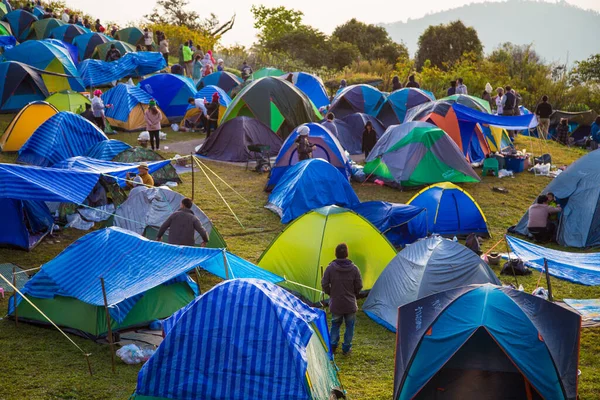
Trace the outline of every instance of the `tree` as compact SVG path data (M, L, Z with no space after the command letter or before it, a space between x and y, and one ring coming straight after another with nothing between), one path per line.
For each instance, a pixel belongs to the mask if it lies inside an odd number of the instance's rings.
M366 24L355 19L351 20L335 28L331 36L336 38L340 41L350 43L356 46L363 58L371 60L376 59L384 59L391 64L395 64L399 58L408 58L408 51L405 45L393 42L384 28L371 24Z
M218 38L228 31L232 29L235 22L235 15L222 25L214 13L207 18L201 18L199 14L195 11L186 9L190 0L157 0L156 5L151 14L144 16L152 24L164 25L183 26L193 31L199 31L202 35L207 37Z
M281 39L282 36L289 34L302 27L302 18L304 14L300 11L285 8L284 6L269 8L262 5L257 7L253 5L251 8L255 21L253 26L259 31L258 36L260 45L267 46L274 41Z
M483 46L474 28L465 26L459 19L446 25L442 24L435 26L429 26L419 38L418 43L418 50L416 54L416 66L420 70L428 59L432 66L444 69L447 69L460 60L465 52L475 54L478 60L483 58Z
M572 77L576 79L579 82L600 83L600 54L596 54L591 56L586 60L577 62L573 72L572 73Z

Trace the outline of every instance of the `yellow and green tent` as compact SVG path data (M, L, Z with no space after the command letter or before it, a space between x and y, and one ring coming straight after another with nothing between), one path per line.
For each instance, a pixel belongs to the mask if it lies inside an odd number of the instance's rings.
M62 92L56 93L47 98L46 101L51 104L60 111L68 111L79 114L85 111L85 104L91 104L90 100L85 96L80 93L71 91L64 91Z

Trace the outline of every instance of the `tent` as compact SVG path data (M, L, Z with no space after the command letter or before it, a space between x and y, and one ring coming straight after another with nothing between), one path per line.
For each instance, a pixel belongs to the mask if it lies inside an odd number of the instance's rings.
M0 139L0 149L4 152L11 152L18 151L40 125L59 112L53 105L43 101L35 101L30 103L20 110L18 114L13 118ZM2 64L0 64L1 69Z
M425 188L415 195L407 204L425 208L428 214L428 228L431 233L447 236L458 236L465 237L472 233L476 233L479 236L484 236L489 237L489 233L485 216L480 207L468 192L449 182L442 182L431 185Z
M578 112L570 112L555 110L550 117L550 137L555 135L556 128L562 118L568 119L572 138L578 141L582 139L586 136L590 136L591 125L595 122L595 120L598 115L594 110L590 110Z
M111 160L115 162L128 163L135 163L153 161L161 161L165 158L156 152L148 148L137 146L121 151ZM157 171L153 175L154 181L156 186L160 186L169 182L173 182L182 183L182 182L173 166L169 164Z
M574 312L540 298L514 289L485 284L468 286L435 294L405 305L399 308L394 380L394 400L418 399L443 397L457 399L552 399L576 400L577 394L579 347L581 317Z
M414 242L419 239L427 236L428 232L427 225L427 213L424 208L408 205L391 203L380 201L367 201L352 207L352 210L365 218L381 232L385 235L388 240L396 247L404 246Z
M149 325L154 320L167 317L193 300L198 293L198 287L186 273L199 267L226 280L231 276L259 278L278 283L281 279L224 250L170 245L149 240L134 233L114 227L90 233L74 242L53 259L42 266L40 270L25 286L22 292L55 323L70 332L91 338L107 336L107 327L102 286L100 278L104 279L112 331L116 332ZM47 325L47 321L28 303L21 298L17 300L18 320ZM9 315L14 316L14 295L9 302ZM103 257L89 257L95 253Z
M0 81L0 113L10 113L17 112L31 102L39 101L43 101L49 94L41 74L34 69L23 63L12 61L0 62L0 76L7 77Z
M94 32L92 33L86 33L78 36L73 39L72 44L76 46L78 50L78 57L80 61L91 58L95 50L96 46L112 41L113 39L101 33Z
M595 150L578 159L546 186L542 193L553 192L563 210L560 217L560 222L556 234L558 243L562 246L576 247L580 248L593 247L600 245L600 184L600 151ZM527 236L528 213L526 212L517 225L509 230L512 232Z
M79 61L78 60L78 49L73 45L57 39L53 39L47 38L49 39L45 39L42 41L46 42L63 49L67 52L71 61L72 61L74 65L78 65Z
M107 53L110 49L111 45L115 45L115 48L119 50L122 56L128 53L136 51L136 48L130 44L122 41L116 40L112 40L112 41L96 45L96 46L92 54L91 58L98 59L105 62Z
M36 201L18 200L7 198L0 198L0 218L2 221L2 230L0 230L0 246L8 246L30 251L49 233L52 228L54 223L54 219L45 203L41 201Z
M64 90L72 90L81 92L85 90L76 67L71 58L69 52L65 49L47 41L42 41L34 40L25 42L6 51L4 55L8 61L17 61L28 65L39 70L46 71L50 73L41 75L44 82L49 92L56 92Z
M108 140L104 133L94 124L79 115L68 112L59 112L51 117L36 129L31 136L21 148L19 152L18 162L45 167L50 166L71 157L84 155L92 146L101 141Z
M85 104L91 104L90 100L85 96L77 92L67 91L56 93L46 99L46 102L54 106L57 110L62 111L70 111L79 114L85 111Z
M300 126L307 126L310 130L309 141L316 146L313 151L313 158L325 160L336 168L349 180L351 174L350 161L340 144L333 134L326 128L322 125L317 123L309 123ZM299 162L297 151L297 147L295 142L298 137L298 133L299 125L287 138L284 142L278 154L266 186L267 191L272 190L286 172Z
M578 284L592 286L600 286L600 253L577 253L561 251L548 248L507 235L505 240L513 254L525 263L528 267L545 272L545 263L547 263L549 273L554 277Z
M73 43L75 38L81 35L87 34L91 34L90 30L82 26L73 24L68 24L64 25L61 25L51 30L48 36L50 38L57 39L65 42L71 44Z
M433 294L473 284L482 284L489 283L497 285L502 285L493 270L474 252L457 242L437 236L433 236L414 243L398 253L381 274L363 305L362 309L373 320L391 331L396 332L398 312L398 308L404 305Z
M9 23L5 21L0 21L0 36L13 36L15 43L12 45L16 45L16 38L14 38L11 27Z
M305 72L293 72L295 73L284 74L279 78L288 80L286 79L292 74L292 83L299 89L309 97L309 98L317 108L325 107L329 106L330 102L329 97L322 81L319 77Z
M133 148L128 144L118 140L109 139L97 143L90 148L85 155L87 157L107 161L113 160L116 157L121 153L127 150Z
M452 103L452 104L457 103L478 111L489 114L493 114L492 113L491 107L488 101L482 99L474 96L461 94L457 94L449 96L440 99L440 101L446 101Z
M4 15L13 10L9 10L7 6L4 2L1 2L0 5L0 17L4 16Z
M321 291L321 279L328 264L335 259L335 247L342 242L349 246L349 257L359 268L363 281L363 290L370 290L385 267L396 256L396 251L383 235L364 218L349 210L334 206L330 206L310 211L294 221L273 241L261 256L257 265L287 279L280 285L300 295L304 299L316 304L326 296Z
M366 161L364 169L365 174L379 178L389 183L394 183L404 186L417 186L446 181L455 182L478 182L480 178L466 161L463 155L451 138L441 129L426 122L410 122L399 125L390 126L374 147Z
M266 77L254 81L249 84L236 96L221 118L220 123L224 123L238 116L248 116L256 118L268 126L275 132L285 139L296 127L304 123L320 121L319 113L305 94L288 82L272 77Z
M386 95L374 87L366 84L348 86L338 93L332 101L329 111L334 113L337 118L345 117L347 115L359 112L367 114L376 117L386 101Z
M144 117L144 113L148 108L149 101L154 98L139 87L120 83L115 87L103 93L102 98L104 104L112 104L112 107L105 111L106 118L113 128L120 129L127 131L145 130L146 126ZM161 111L163 115L162 125L168 125L168 120L164 112Z
M424 103L430 102L436 100L432 93L418 88L403 88L398 90L397 90L388 95L385 103L382 107L377 116L385 126L395 125L404 122L404 120L407 110Z
M156 352L140 370L134 399L200 399L211 400L220 399L241 400L271 397L301 400L313 400L328 399L333 389L342 390L330 350L325 311L309 307L284 290L266 282L252 279L237 279L219 284L165 321L163 329L165 339Z
M510 138L506 129L494 126L484 125L482 128L488 143L491 152L500 152L509 149L514 148L514 145Z
M30 27L20 36L20 41L31 40L41 40L50 37L52 31L57 28L66 25L62 20L54 18L47 18L45 19L41 19L32 23Z
M10 12L3 16L1 20L8 22L13 34L18 40L22 39L23 34L27 32L32 24L38 20L34 15L28 12L21 9L19 9Z
M135 48L137 45L141 45L145 50L144 39L144 32L140 28L134 27L127 27L129 28L124 28L117 31L114 36L114 39L120 41L125 42L131 45ZM155 46L154 41L153 41L152 45Z
M260 69L252 74L251 79L254 80L259 80L260 78L267 77L278 77L284 74L284 71L282 71L276 68L266 67Z
M228 94L224 90L217 86L208 85L205 86L194 94L193 97L197 99L204 99L208 102L212 102L212 97L215 93L219 93L219 105L220 103L219 111L219 115L224 115L228 106L231 104L232 100Z
M85 86L90 88L110 84L126 77L141 77L161 70L166 67L166 62L162 54L155 52L131 52L125 54L118 60L109 62L93 59L86 59L79 64L78 69Z
M181 202L185 196L179 193L175 192L164 186L151 188L142 186L132 189L126 201L115 211L113 225L136 233L151 239L155 239L159 228L169 216L180 208ZM209 235L208 248L227 248L226 243L214 225L202 210L194 203L192 210L195 216L199 218L202 225ZM200 245L203 239L195 232L196 245ZM168 243L168 229L163 240Z
M212 133L210 137L203 142L197 153L210 159L231 162L245 162L253 158L247 146L256 145L270 146L269 156L276 156L282 145L282 139L261 122L256 119L248 117L238 117L228 121L219 127Z
M194 96L196 89L193 81L189 78L180 75L172 74L155 74L141 81L138 86L156 100L161 109L169 120L180 120L185 115L188 105L188 99Z
M320 123L330 130L340 142L343 148L350 154L355 155L363 153L362 146L362 138L366 123L370 121L376 133L378 139L382 136L385 131L384 124L375 117L362 113L352 113L340 119L336 118L330 123L327 119Z
M329 163L321 159L311 159L302 161L287 170L274 188L265 207L279 215L283 224L288 223L310 210L329 205L336 205L344 207L351 207L356 205L360 202L347 178Z
M198 89L202 89L203 87L211 85L216 86L222 89L227 93L230 93L232 89L238 86L242 83L241 79L235 75L229 72L225 71L218 71L203 77L200 81L197 86Z

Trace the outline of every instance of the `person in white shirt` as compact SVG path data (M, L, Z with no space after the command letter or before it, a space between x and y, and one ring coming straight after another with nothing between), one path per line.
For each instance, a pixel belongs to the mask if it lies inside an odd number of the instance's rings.
M503 113L503 106L502 99L504 95L504 89L500 87L496 89L497 94L494 98L496 106L496 114L498 115L502 115Z
M190 97L188 100L188 104L199 110L199 115L197 119L192 120L188 120L188 123L192 124L191 128L194 129L198 127L207 126L208 118L208 112L206 107L204 98L196 98ZM185 124L189 127L187 123Z
M461 94L466 95L468 94L468 90L466 85L463 82L463 78L458 78L457 81L456 94Z
M146 48L147 51L152 51L153 39L153 35L151 31L150 32L148 28L144 28L144 44Z
M62 14L61 18L64 23L69 23L70 17L67 9L65 9Z

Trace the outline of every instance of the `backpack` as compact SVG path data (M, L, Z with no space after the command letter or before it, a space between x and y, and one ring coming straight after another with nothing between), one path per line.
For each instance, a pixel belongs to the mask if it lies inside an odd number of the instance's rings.
M513 275L523 276L532 274L532 271L526 266L524 264L522 260L518 258L509 259L504 265L501 271L501 275Z

